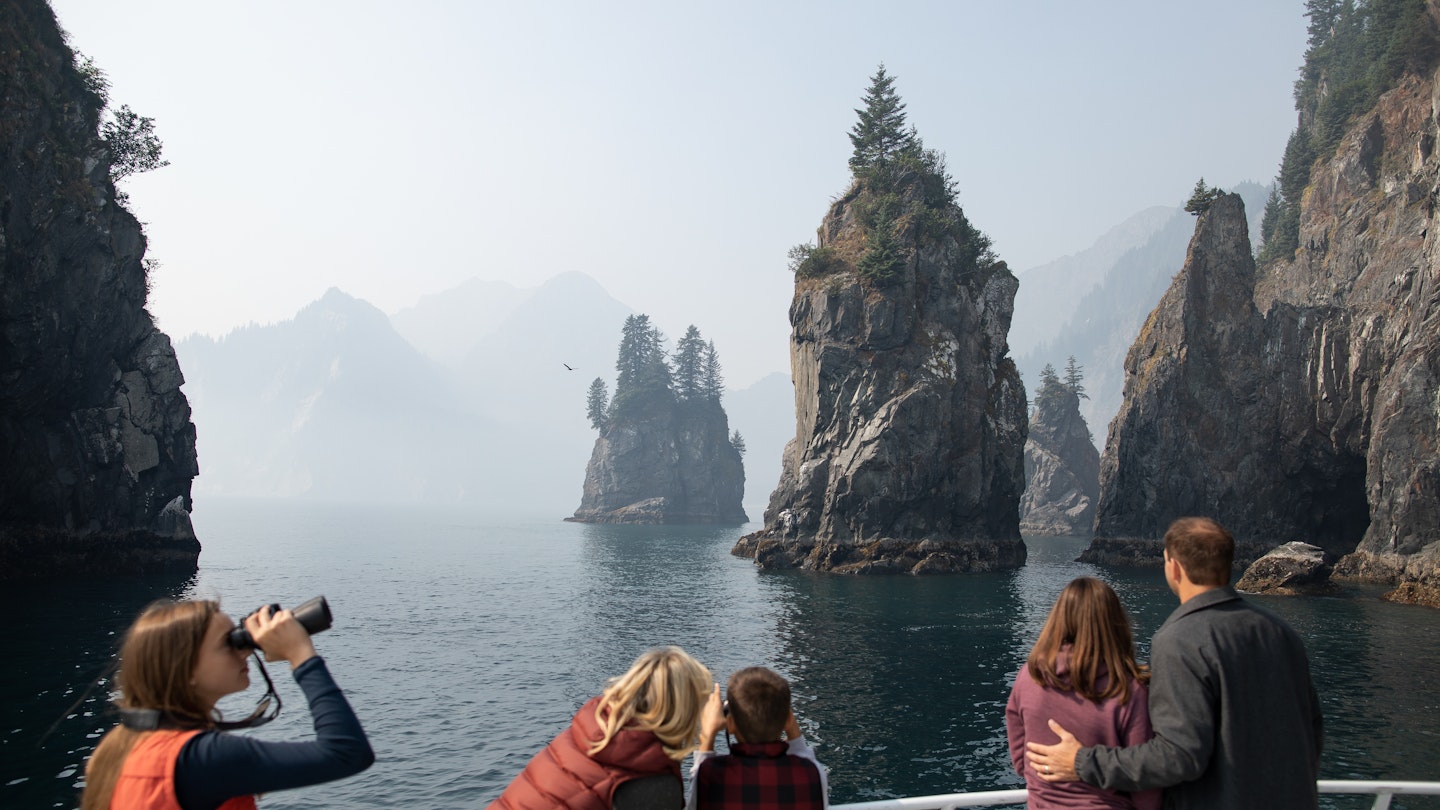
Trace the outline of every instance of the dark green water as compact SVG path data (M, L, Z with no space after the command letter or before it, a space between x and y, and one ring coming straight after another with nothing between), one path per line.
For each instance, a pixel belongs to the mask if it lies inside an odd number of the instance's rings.
M0 596L5 667L0 672L0 807L73 807L84 759L107 724L100 695L66 711L107 662L119 633L148 600L165 595L220 597L233 614L273 600L290 605L324 592L336 612L336 626L316 641L370 734L380 761L366 774L340 783L266 796L265 808L482 807L566 724L576 708L649 645L678 643L708 665L721 682L740 666L766 663L792 679L801 721L831 773L832 799L837 802L1021 786L1007 764L1002 711L1010 683L1061 586L1077 575L1097 575L1117 587L1143 644L1176 605L1156 570L1110 570L1072 562L1084 540L1032 538L1028 565L1016 572L924 578L850 578L799 573L763 574L727 553L739 529L582 526L547 518L500 518L432 510L386 510L259 502L208 501L194 517L205 548L199 575L191 579L14 586ZM1440 611L1391 605L1365 591L1339 598L1262 600L1289 620L1305 638L1327 718L1323 778L1440 780ZM297 688L282 671L277 682L287 706L280 720L254 733L269 740L308 736L310 721ZM1440 807L1440 801L1410 799L1394 807ZM1333 799L1326 806L1369 807L1369 801ZM244 698L225 704L238 713L249 706Z

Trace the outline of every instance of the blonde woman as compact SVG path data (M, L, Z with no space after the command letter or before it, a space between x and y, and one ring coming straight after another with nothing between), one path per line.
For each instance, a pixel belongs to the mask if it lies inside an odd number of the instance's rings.
M289 661L294 677L306 695L315 724L315 741L277 743L224 733L224 729L264 722L260 707L247 722L225 723L214 708L220 698L249 687L248 652L231 644L230 635L236 624L212 601L159 602L146 609L127 632L121 650L119 677L121 724L107 733L88 762L82 810L244 810L255 807L255 794L321 783L363 771L375 759L362 727L313 646L309 635L288 610L275 611L268 607L245 619L245 628L269 661Z
M1086 576L1071 581L1061 592L1023 669L1017 674L1007 706L1006 723L1012 766L1027 782L1029 810L1056 808L1133 808L1159 810L1162 795L1159 790L1130 794L1107 790L1079 782L1053 783L1041 780L1026 764L1026 741L1053 743L1060 739L1048 724L1053 719L1089 745L1134 746L1153 737L1148 712L1148 671L1137 663L1129 620L1115 592L1105 582Z
M610 681L601 695L588 701L576 714L571 725L535 756L490 807L502 810L539 810L543 808L567 808L571 810L605 810L623 802L616 789L644 785L664 799L651 799L652 806L684 805L679 763L697 747L700 713L714 685L710 671L678 647L662 647L643 653L624 675Z

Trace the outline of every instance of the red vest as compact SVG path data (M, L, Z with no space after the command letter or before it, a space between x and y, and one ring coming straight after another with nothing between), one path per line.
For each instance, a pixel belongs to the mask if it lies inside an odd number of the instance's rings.
M183 747L200 730L162 730L145 733L137 740L126 758L112 794L109 810L183 810L177 799L174 780L176 763ZM253 796L234 797L222 804L220 810L255 810L256 804Z
M597 697L586 703L575 716L570 727L557 736L548 746L532 758L525 768L489 807L493 810L552 810L557 807L572 810L610 810L615 789L623 782L644 776L670 773L680 780L680 765L666 754L659 739L652 732L635 729L621 729L604 748L594 754L588 754L590 743L603 737L596 717Z
M824 792L818 767L809 759L788 754L788 743L778 741L758 744L734 743L730 754L713 757L702 762L695 776L695 798L697 807L706 810L728 810L732 808L750 810L777 810L781 808L810 808L820 810L824 807Z

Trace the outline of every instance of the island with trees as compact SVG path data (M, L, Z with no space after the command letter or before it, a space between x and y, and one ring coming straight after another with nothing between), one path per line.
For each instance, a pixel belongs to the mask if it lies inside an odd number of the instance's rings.
M748 520L741 504L744 489L743 436L729 428L727 415L721 403L724 385L722 369L713 341L707 341L692 324L669 353L665 338L645 314L628 316L624 324L616 362L617 375L612 398L604 378L596 378L589 387L586 406L591 425L599 432L585 476L581 505L568 520L576 522L658 524L742 524Z

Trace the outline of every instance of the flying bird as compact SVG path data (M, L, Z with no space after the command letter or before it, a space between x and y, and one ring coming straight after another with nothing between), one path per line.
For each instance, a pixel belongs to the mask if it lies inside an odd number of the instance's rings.
M576 370L572 367L571 367L567 364L562 362L562 365L564 365L566 369L571 371Z

